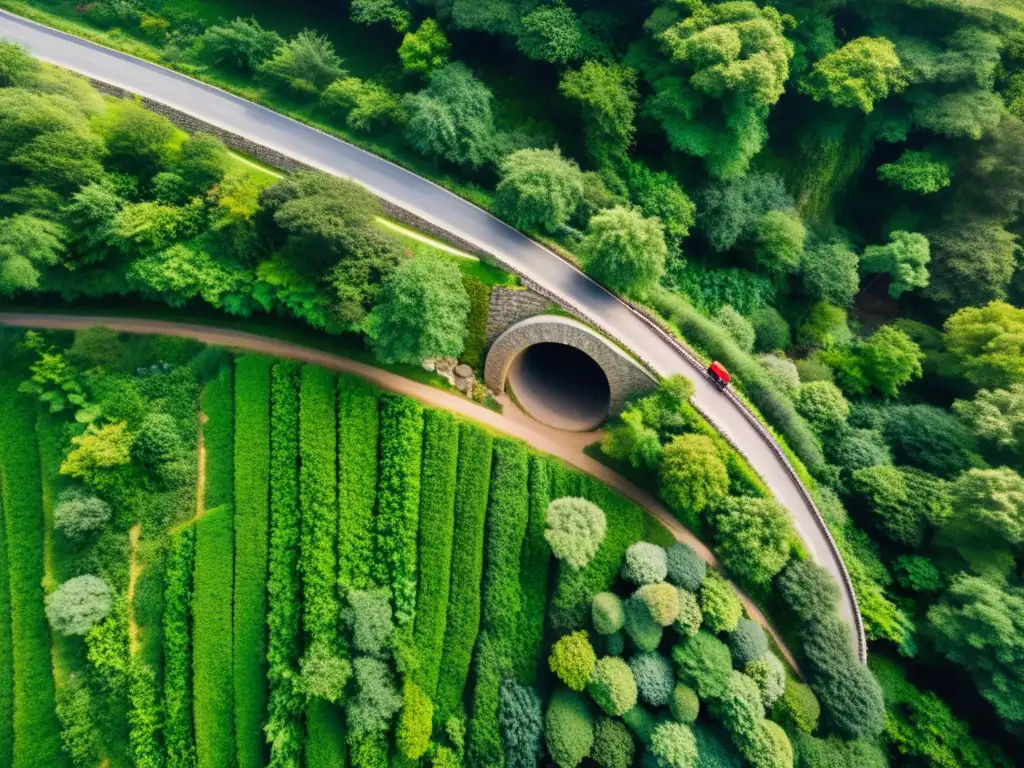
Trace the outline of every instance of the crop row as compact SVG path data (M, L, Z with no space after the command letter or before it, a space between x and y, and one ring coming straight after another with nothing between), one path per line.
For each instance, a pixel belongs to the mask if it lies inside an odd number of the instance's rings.
M233 542L233 402L231 368L225 368L204 389L200 402L207 419L203 432L206 455L206 508L196 523L196 545L193 608L194 717L197 759L200 765L218 768L234 764L234 744L232 652Z
M550 489L553 460L532 454L529 465L529 519L521 555L520 580L520 595L521 609L519 619L518 637L520 645L517 655L516 674L520 682L526 685L533 685L536 681L537 671L542 650L548 591L548 575L551 558L551 551L544 535L546 524L546 512L551 499Z
M395 606L395 616L399 625L410 625L415 615L417 572L416 562L423 434L423 408L413 399L386 393L381 399L381 453L377 524L377 571L388 575Z
M0 383L0 487L4 517L10 597L11 668L13 672L13 739L10 766L58 766L64 764L55 709L54 682L50 656L49 634L44 615L43 582L43 516L40 469L34 426L36 409L17 390L17 382L3 379ZM0 680L9 677L0 670Z
M266 703L266 592L268 549L270 458L270 358L243 355L236 360L235 377L234 490L235 560L234 605L234 656L235 730L238 768L257 768L265 764L263 749L263 726Z
M435 711L435 720L440 723L459 711L480 621L484 538L492 454L493 438L479 427L464 423L460 428L460 445L456 485L455 526L447 620Z
M338 380L338 459L339 529L338 562L339 584L343 594L349 589L367 589L376 585L372 567L374 547L373 537L378 478L378 447L379 433L378 390L364 380L343 375Z
M298 568L300 515L298 492L299 409L298 364L282 361L273 367L271 385L270 541L268 571L268 700L266 734L271 746L271 766L297 765L301 756L302 701L295 684L300 648L300 599Z
M419 578L414 636L420 659L419 685L431 699L436 694L442 656L450 587L450 573L455 520L455 498L459 448L459 427L451 413L428 409L424 415L424 431L419 522Z
M188 526L171 537L165 573L163 625L164 681L164 737L167 754L167 768L189 768L195 764L195 740L193 728L191 612L193 571L195 566L195 528Z
M9 589L9 577L6 536L3 512L3 490L2 474L0 474L0 618L0 685L0 764L9 765L13 762L14 733L13 728L14 706L14 691L11 626L9 619L11 608L11 599Z

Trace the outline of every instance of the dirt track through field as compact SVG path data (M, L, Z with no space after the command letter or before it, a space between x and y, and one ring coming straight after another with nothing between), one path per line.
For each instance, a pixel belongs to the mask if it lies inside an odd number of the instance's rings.
M429 406L454 412L528 443L533 448L556 457L603 482L656 517L678 541L688 544L712 566L721 567L708 547L678 521L658 500L606 466L586 455L582 449L595 438L592 434L568 433L546 427L530 419L506 401L506 413L499 414L458 395L343 357L290 342L229 329L141 318L62 315L56 314L0 312L0 324L16 327L73 330L102 325L119 332L192 338L206 344L247 350L317 365L336 371L356 375L386 390L411 397ZM778 633L752 599L737 587L748 613L772 635L790 666L800 674L795 658ZM203 461L200 455L200 478L197 502L202 503Z

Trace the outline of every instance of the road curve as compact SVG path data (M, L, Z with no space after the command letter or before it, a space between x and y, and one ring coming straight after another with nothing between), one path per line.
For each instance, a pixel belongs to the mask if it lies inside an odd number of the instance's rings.
M586 455L583 449L588 440L543 425L524 415L510 404L502 415L464 397L342 356L281 340L236 330L145 318L112 317L0 311L0 326L19 328L78 330L102 325L118 332L172 336L194 339L207 344L245 350L312 364L365 379L385 390L411 397L429 406L454 412L523 441L538 450L556 457L601 481L638 505L659 520L677 540L690 546L711 566L720 567L719 561L707 546L679 522L663 504L618 473ZM791 667L799 674L797 661L781 636L753 600L733 583L749 614L771 634Z
M372 154L256 104L157 65L0 11L0 37L23 45L38 58L146 97L326 172L353 179L386 200L480 248L559 299L636 354L661 376L682 373L695 384L694 403L724 436L738 448L793 517L794 525L812 558L828 570L842 588L840 614L850 627L854 647L862 661L866 661L866 643L853 589L841 559L811 500L771 437L759 427L739 402L720 393L705 377L697 364L672 340L575 267L481 209L417 175Z

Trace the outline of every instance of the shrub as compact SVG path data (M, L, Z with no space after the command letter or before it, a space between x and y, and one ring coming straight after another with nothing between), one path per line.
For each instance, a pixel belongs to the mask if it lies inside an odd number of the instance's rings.
M662 627L651 616L645 604L636 597L631 597L625 603L625 632L640 651L655 651L660 644L663 632Z
M678 592L676 588L666 582L662 582L654 584L647 584L636 590L633 597L643 603L652 619L662 627L666 627L672 624L678 616L679 611Z
M560 688L551 697L545 719L545 740L549 754L559 768L576 768L590 752L594 739L594 722L586 701L580 694Z
M776 724L767 720L761 720L756 724L751 733L741 746L741 752L753 768L775 768L779 766L788 766L793 764L793 750L788 738L783 730Z
M741 747L746 740L750 738L757 724L765 716L760 691L754 681L740 672L733 670L719 696L710 703L710 709L713 716L719 719L732 736L734 743Z
M373 574L374 552L374 514L378 488L379 454L379 393L371 384L352 376L340 376L338 380L338 492L339 512L338 535L338 583L342 596L350 589L369 589L377 585ZM443 535L444 527L436 534Z
M698 748L699 757L698 768L743 768L743 761L729 741L717 728L712 728L707 725L699 723L692 728Z
M506 768L536 768L541 752L541 748L544 725L540 698L533 689L521 685L511 678L506 678L501 685L499 703L498 720Z
M813 381L801 386L797 392L794 401L798 411L820 433L836 430L845 423L849 415L849 404L838 387L827 381Z
M420 661L417 680L428 697L435 695L439 676L449 595L454 525L455 491L458 461L458 426L451 413L429 409L424 412L424 436L419 519L419 573L414 638Z
M734 631L729 634L728 641L729 648L734 664L738 668L742 668L750 662L763 656L768 650L768 640L762 628L758 623L747 618L742 618Z
M433 704L420 687L410 680L406 680L403 686L403 705L395 736L395 743L401 755L410 760L417 760L425 754L429 746L432 727Z
M679 612L674 624L675 628L684 638L695 635L703 622L703 616L696 595L680 587L676 589L678 593Z
M487 342L486 336L492 287L463 273L462 279L464 287L470 300L470 308L466 338L461 356L461 361L475 369L480 369L483 363L483 352Z
M367 657L359 657L354 660L353 667L356 694L349 699L346 705L347 724L350 740L376 734L382 734L388 730L391 720L403 705L403 697L397 690L392 672L386 664L378 659Z
M647 542L637 542L629 547L626 552L622 568L622 577L633 584L642 585L663 581L667 573L667 560L665 550L660 546Z
M90 629L109 615L112 607L112 594L110 588L102 578L92 575L82 575L70 579L62 584L46 598L46 616L54 630L64 635L85 635Z
M604 512L594 504L581 498L563 498L552 501L547 511L547 521L548 527L545 535L554 556L575 569L582 569L594 558L606 534L606 520Z
M659 488L662 497L674 510L700 513L726 495L729 488L729 478L727 470L712 439L708 436L695 434L676 437L665 447L659 471Z
M82 539L102 528L110 518L111 512L109 505L101 499L88 493L84 488L71 487L61 493L59 502L54 509L54 527L67 537L76 540Z
M782 696L776 703L772 715L779 721L805 733L813 733L817 728L820 715L820 705L812 689L807 685L787 678Z
M298 451L299 443L297 363L286 362L276 364L272 372L271 391L270 539L267 590L268 603L267 614L268 704L265 729L273 763L282 764L301 759L302 729L302 700L294 691L299 650L301 603L297 570L300 518L298 499ZM191 722L191 712L185 712Z
M649 747L650 753L658 760L657 765L667 768L689 768L695 765L698 757L697 746L692 731L686 726L680 723L670 722L663 722L656 727L652 733Z
M681 683L676 683L671 693L668 704L672 717L684 724L691 724L697 720L700 707L700 702L696 692L691 688Z
M597 633L603 635L611 635L622 629L625 621L625 616L623 602L618 596L610 592L602 592L595 596L592 605L592 622Z
M751 323L731 306L723 305L715 314L714 319L729 335L741 350L748 353L752 351L755 343L755 331Z
M263 719L266 702L266 595L268 552L270 467L270 425L271 359L248 355L237 358L235 371L234 520L235 531L234 638L233 660L234 670L236 754L240 768L253 768L262 763ZM139 450L139 438L132 449ZM163 440L165 448L171 442Z
M642 701L653 707L665 706L669 703L675 681L675 674L671 662L664 656L655 652L644 652L636 655L630 659L629 665L634 677L639 695Z
M584 177L575 161L563 158L558 148L554 149L521 149L507 156L500 161L500 179L495 192L495 208L500 216L518 228L525 230L540 229L556 234L570 219L583 192Z
M376 656L382 656L389 645L394 628L389 593L385 588L374 590L351 590L347 597L352 630L352 645L358 653Z
M575 691L584 690L594 674L596 655L586 632L581 630L561 637L554 643L548 660L550 669L566 686Z
M868 738L876 735L882 730L885 708L880 686L867 666L852 662L841 672L830 674L816 674L811 685L820 700L828 724L839 734L847 738Z
M776 579L776 586L784 603L800 622L808 622L818 617L832 613L836 610L840 596L839 587L825 569L809 560L793 560Z
M800 376L795 364L784 356L773 354L763 354L758 356L758 361L765 375L773 386L781 392L792 395L797 391L800 385Z
M310 645L306 650L300 662L300 687L306 698L319 699L335 704L341 703L344 697L345 687L352 675L352 669L350 663L332 652L326 641L318 641Z
M399 626L408 624L414 620L417 582L417 545L422 449L423 409L416 401L398 395L386 394L381 397L380 428L380 474L376 523L376 550L379 575L388 574L395 607L395 617Z
M261 64L260 69L264 74L286 86L301 95L315 94L343 75L342 62L328 39L311 30L304 30L289 41L279 44L273 55Z
M443 721L459 710L480 622L484 538L493 438L478 427L466 424L461 426L456 489L455 527L447 621L436 703L439 721Z
M775 702L783 695L786 679L785 668L780 660L772 653L765 653L760 657L746 664L743 671L749 677L757 684L762 696L762 702L766 711L770 711Z
M672 583L690 592L697 592L703 583L706 574L707 564L689 545L675 541L667 550L667 580Z
M714 571L709 571L698 596L700 606L703 616L703 622L712 632L730 632L735 629L742 614L742 606L731 585Z
M791 333L789 325L779 312L770 306L758 310L751 315L750 320L755 332L755 350L765 353L789 349L791 345Z
M606 636L604 649L605 655L618 656L622 655L625 647L625 637L624 632L620 631Z
M636 681L629 665L619 657L603 657L596 662L591 679L587 684L587 691L603 711L610 716L620 716L636 706L638 693Z
M510 665L502 645L491 630L483 629L476 642L474 673L475 680L471 696L471 716L468 724L469 744L467 759L470 764L487 765L500 763L502 754L501 734L498 721L502 676L508 674Z
M595 726L593 744L590 751L590 758L603 768L630 768L633 762L634 750L633 739L628 729L622 722L606 717L602 717Z
M64 685L56 690L56 711L61 723L61 743L75 765L95 765L100 762L103 748L100 734L93 722L94 705L88 687L76 673L71 673L68 677ZM11 756L11 744L6 738L0 744L6 755Z
M517 678L525 682L533 682L536 678L541 660L545 628L547 621L548 579L551 557L550 549L544 536L546 511L550 498L550 485L552 465L547 457L533 454L530 458L529 485L529 521L520 562L520 577L521 609L518 633L520 648L518 659L519 667Z
M195 565L195 528L187 527L171 537L164 578L164 609L162 618L164 665L164 737L168 764L173 768L194 764L195 750L192 717L191 672L191 631L192 575Z
M790 735L796 758L796 767L801 768L869 768L885 768L890 765L888 751L885 746L864 740L846 741L832 735L825 739L820 739L799 732Z
M623 721L633 734L644 744L649 744L651 736L655 728L660 722L646 709L642 705L638 705L631 710L623 715Z
M717 697L723 692L732 672L732 662L727 646L708 632L701 631L694 636L673 647L672 657L678 668L679 679L696 690L699 697L703 700Z
M788 562L792 545L796 538L789 513L774 500L737 497L725 500L711 519L715 529L718 554L726 568L742 582L759 587L766 587Z

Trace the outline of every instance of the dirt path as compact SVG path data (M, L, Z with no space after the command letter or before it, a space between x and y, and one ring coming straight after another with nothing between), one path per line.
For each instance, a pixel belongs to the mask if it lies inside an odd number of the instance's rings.
M0 313L0 324L8 326L72 330L102 325L120 332L163 335L190 338L209 344L243 349L317 365L336 371L356 375L386 390L411 397L429 406L444 409L463 415L498 431L522 440L538 450L552 455L601 481L646 510L666 526L678 541L688 544L713 567L720 568L719 563L709 548L675 518L661 502L606 466L584 454L583 447L595 439L595 433L569 433L547 427L530 419L505 399L505 414L499 414L458 395L438 389L362 363L290 342L228 329L140 318L79 316L38 313ZM777 632L754 602L737 587L748 613L772 635L791 667L799 673L799 668L793 655ZM200 429L197 515L202 508L205 482L204 449Z
M129 575L127 591L129 634L129 646L130 656L134 657L138 653L140 632L135 619L134 608L134 600L138 579L142 571L142 567L138 560L138 548L141 531L141 523L136 523L129 531Z

